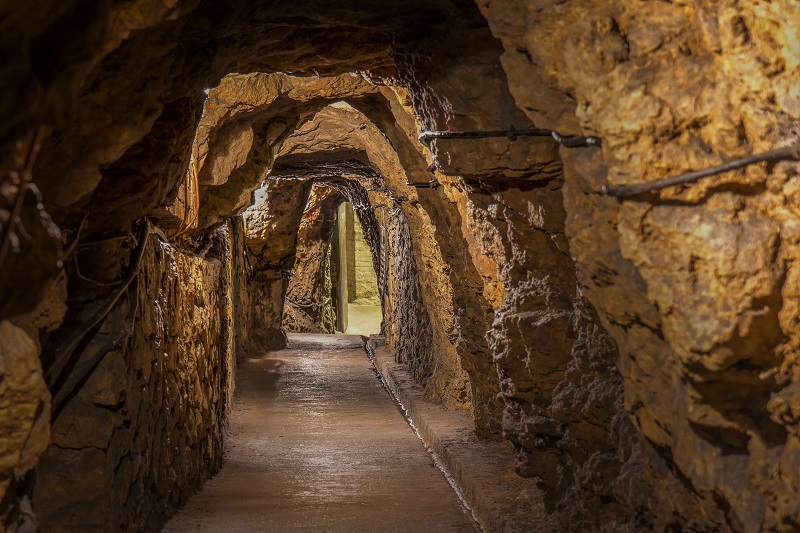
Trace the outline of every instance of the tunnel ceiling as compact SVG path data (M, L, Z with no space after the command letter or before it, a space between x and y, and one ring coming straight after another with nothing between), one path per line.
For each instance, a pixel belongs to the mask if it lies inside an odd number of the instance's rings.
M412 4L385 1L377 5L329 6L325 3L298 6L282 3L254 6L247 2L222 6L214 2L189 2L149 9L98 4L93 12L84 12L77 2L58 6L48 18L7 19L8 35L29 44L29 54L13 54L17 61L8 65L11 83L1 138L12 139L21 136L20 123L29 128L38 123L53 127L37 164L37 173L50 208L62 221L84 210L90 213L86 234L114 225L125 229L141 207L153 210L176 194L177 179L189 165L188 150L203 108L204 90L215 87L223 76L232 72L285 72L298 75L334 75L363 71L372 80L414 86L436 77L444 62L457 62L466 55L485 54L488 31L475 5L443 1ZM219 134L231 137L252 135L266 145L280 128L281 115L288 131L327 99L353 97L354 91L375 92L376 88L365 83L309 83L304 96L292 95L293 88L257 86L262 80L249 87L236 87L245 100L246 90L272 95L276 101L260 117L253 117L252 134L230 125L226 132L211 131L211 141ZM96 21L91 30L71 40L70 23L91 18ZM269 157L258 152L240 173L257 171ZM415 93L419 110L432 95L421 86ZM464 101L461 115L466 121L481 120L480 113L471 113ZM232 110L226 119L247 116L248 110ZM444 118L433 115L420 117L434 126ZM220 194L230 194L241 185L234 180ZM65 40L76 43L69 50L57 44ZM224 90L215 93L223 99L233 96ZM19 109L36 110L32 115L20 115ZM210 122L216 123L214 112L206 114ZM102 221L102 212L117 214ZM307 102L304 110L292 98ZM200 181L207 179L207 171L200 171ZM265 104L251 97L251 105ZM267 150L258 141L256 150Z
M216 86L224 75L233 72L285 72L302 75L336 75L348 72L371 72L373 77L401 78L398 64L415 57L426 48L452 48L451 55L464 54L470 30L486 27L475 6L457 2L383 3L344 8L323 3L293 6L286 2L255 5L249 3L184 2L145 10L136 5L117 7L99 3L93 12L83 12L83 4L67 3L53 10L49 18L5 19L9 40L30 43L27 55L11 54L17 61L6 65L12 85L7 91L3 139L13 139L22 135L21 125L47 124L56 126L36 167L50 204L64 207L65 215L85 207L90 211L128 212L144 200L152 208L175 192L175 179L188 165L187 153L205 98L204 89ZM94 19L96 26L79 38L71 39L71 22ZM288 116L302 115L302 111L288 105L282 110ZM34 115L21 116L19 109L37 110ZM76 43L69 49L58 44L66 40ZM106 124L101 131L86 124ZM39 106L24 105L37 99ZM112 224L111 219L93 226ZM137 194L146 190L146 199ZM327 97L317 91L316 98Z

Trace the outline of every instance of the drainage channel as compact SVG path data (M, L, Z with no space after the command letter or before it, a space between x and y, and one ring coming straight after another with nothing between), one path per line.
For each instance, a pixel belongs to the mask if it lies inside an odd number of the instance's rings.
M411 416L409 411L392 389L386 379L380 371L376 363L376 358L371 354L366 341L364 345L364 349L371 363L373 371L409 426L420 441L431 458L434 465L440 471L455 494L462 508L472 519L477 528L483 533L487 533L487 530L479 520L474 510L465 497L457 483L445 467L443 462L435 451L424 439Z

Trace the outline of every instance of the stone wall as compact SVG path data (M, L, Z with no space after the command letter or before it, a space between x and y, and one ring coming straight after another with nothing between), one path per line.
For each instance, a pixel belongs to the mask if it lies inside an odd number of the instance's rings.
M30 502L30 489L35 477L35 468L41 455L47 448L50 436L50 395L44 380L37 344L24 330L8 321L2 321L0 325L0 531L14 531L19 523L20 529L31 528L35 521Z
M251 296L248 290L249 276L249 264L246 255L246 238L244 221L242 215L230 219L229 225L231 251L230 256L230 274L231 278L230 291L233 304L233 312L230 319L233 325L233 340L235 348L236 362L238 363L245 359L251 351L252 340L251 335L252 331L250 317Z
M40 462L32 504L42 531L155 531L222 463L224 417L231 400L235 355L233 318L233 268L228 227L214 235L221 260L197 256L165 243L155 234L149 237L136 289L112 311L80 355L83 359L103 348L109 337L117 337L133 321L130 335L109 351L73 397L54 415L51 443Z
M411 233L404 214L398 209L384 215L384 227L388 234L387 243L388 269L387 290L388 294L387 303L384 313L386 340L397 361L405 365L417 381L424 387L433 373L435 362L433 336L430 318L423 302L418 272L414 256Z

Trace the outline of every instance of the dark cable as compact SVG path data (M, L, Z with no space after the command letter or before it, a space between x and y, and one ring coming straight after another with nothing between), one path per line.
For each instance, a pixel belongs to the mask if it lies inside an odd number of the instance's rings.
M796 145L782 148L731 161L717 166L690 172L646 183L624 186L614 187L606 185L602 186L602 193L611 196L622 198L660 190L672 186L695 182L703 178L746 167L760 162L773 161L800 160L800 143Z

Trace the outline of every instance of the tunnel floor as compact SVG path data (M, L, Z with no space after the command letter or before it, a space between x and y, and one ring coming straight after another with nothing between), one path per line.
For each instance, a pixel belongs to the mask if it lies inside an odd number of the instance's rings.
M247 360L239 369L236 398L227 437L225 466L162 530L166 532L290 532L299 531L328 532L374 532L477 531L471 518L460 505L450 486L377 378L357 336L290 334L290 348Z

